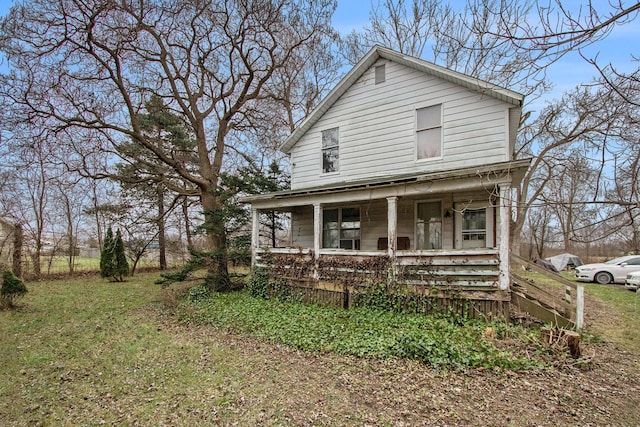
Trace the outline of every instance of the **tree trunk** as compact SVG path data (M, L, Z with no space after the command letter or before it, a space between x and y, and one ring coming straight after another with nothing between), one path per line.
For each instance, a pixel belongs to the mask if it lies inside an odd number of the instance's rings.
M166 251L165 221L164 217L165 215L164 200L164 190L161 184L158 188L158 233L159 255L159 266L160 270L167 270Z
M68 265L69 273L72 274L74 273L75 246L74 232L72 210L70 201L68 197L64 196L65 206L66 211L65 211L67 223L67 228L68 244L67 248L68 252Z
M190 225L188 210L188 200L185 196L182 206L185 224L185 232L187 243L187 249L190 250L193 248L193 244L191 232Z
M206 240L207 247L204 254L207 271L206 286L213 291L222 291L229 290L231 286L228 272L225 228L223 210L220 198L211 191L203 191L201 197L205 220Z
M42 245L40 236L36 237L35 247L33 253L31 253L31 257L33 266L33 273L36 279L40 279L42 275L41 268L41 259Z
M12 257L12 270L15 276L22 279L22 256L23 238L23 234L22 225L17 222L14 226L13 256Z

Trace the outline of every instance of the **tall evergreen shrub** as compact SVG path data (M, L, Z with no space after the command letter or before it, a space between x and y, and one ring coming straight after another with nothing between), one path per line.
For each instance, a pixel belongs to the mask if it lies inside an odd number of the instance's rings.
M101 277L107 278L108 277L112 277L115 270L114 243L113 233L111 226L109 226L105 236L103 245L100 256L100 269Z
M113 276L115 280L119 282L124 281L124 276L129 275L129 266L126 257L124 245L121 234L119 228L116 233L114 244L115 271Z
M120 282L124 281L124 277L129 274L129 266L126 258L125 249L120 230L118 229L114 238L111 227L109 227L105 236L103 248L101 252L100 263L100 267L101 277L110 278L115 281Z

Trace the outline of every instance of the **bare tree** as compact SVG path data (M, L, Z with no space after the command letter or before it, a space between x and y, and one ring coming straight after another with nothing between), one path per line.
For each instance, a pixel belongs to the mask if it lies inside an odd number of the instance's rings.
M1 203L3 210L2 215L22 224L26 234L25 239L27 244L26 251L30 256L33 267L33 274L37 277L41 277L41 258L45 237L45 228L50 226L48 207L51 203L51 190L54 185L57 172L54 164L50 144L45 136L39 135L15 133L4 148L10 151L3 156L10 169L4 172L2 178L3 184L0 191Z
M545 252L549 245L553 231L551 211L545 204L531 209L531 210L527 216L527 224L523 234L529 234L530 242L529 258L534 258L533 250L535 250L535 257L540 258L545 258Z
M172 187L176 184L168 180L167 187L181 194L199 196L206 219L209 283L213 289L223 289L229 285L225 252L225 239L221 200L218 193L219 177L225 165L225 156L234 141L241 140L242 132L270 114L277 115L277 110L261 108L261 102L273 98L275 80L292 62L326 34L335 4L334 0L216 0L209 2L176 1L164 2L150 0L113 2L69 0L36 0L15 6L2 22L2 50L8 58L12 71L2 84L6 103L19 105L17 123L34 116L43 118L57 131L86 130L97 132L116 153L123 141L134 141L169 167L196 190ZM186 164L177 156L158 147L142 131L139 114L146 100L152 94L162 99L177 115L181 116L194 135L197 164ZM70 139L70 143L81 153L86 151L87 142Z
M595 44L609 36L615 27L632 23L637 17L640 10L640 3L625 4L621 0L595 3L590 0L582 4L568 6L560 0L552 0L545 2L537 2L535 9L538 18L516 21L501 9L490 10L493 15L498 15L505 24L503 28L508 31L492 33L496 37L509 42L517 49L531 52L533 60L538 63L547 65L558 60L568 53L579 51L585 47Z
M606 152L612 141L620 138L624 129L630 125L626 120L626 105L614 94L600 86L577 88L565 94L562 99L548 103L536 119L521 129L519 147L515 157L533 157L532 165L517 189L517 201L512 248L518 250L520 243L519 238L530 206L541 199L544 189L556 175L554 168L559 159L563 159L570 146L575 145L574 154L584 156L593 155L592 160L603 172L607 163ZM594 198L600 193L597 187L598 178L596 174L593 192Z
M75 261L79 252L80 226L83 217L83 213L89 200L87 189L88 189L87 180L77 175L66 173L59 177L54 184L53 207L57 212L57 219L55 221L58 226L64 226L62 230L62 242L67 245L62 251L66 256L69 273L73 273L75 269Z

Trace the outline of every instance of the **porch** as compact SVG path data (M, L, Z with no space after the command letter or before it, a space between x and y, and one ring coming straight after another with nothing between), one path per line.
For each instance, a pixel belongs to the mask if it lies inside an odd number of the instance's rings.
M483 317L508 316L509 296L509 235L512 184L527 167L529 162L507 162L481 168L463 169L448 172L375 179L337 186L295 190L244 198L252 207L252 261L255 268L263 268L273 282L292 287L308 300L346 307L357 305L359 298L377 286L386 286L388 292L399 298L423 300L429 306L442 305L449 310L468 310ZM287 242L281 247L270 247L261 235L261 213L270 211L287 212L290 216Z

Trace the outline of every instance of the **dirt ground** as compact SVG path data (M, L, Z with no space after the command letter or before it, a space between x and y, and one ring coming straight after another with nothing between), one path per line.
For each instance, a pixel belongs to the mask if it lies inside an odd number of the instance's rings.
M442 372L413 361L371 360L325 354L317 355L230 334L215 335L216 344L243 356L243 360L252 360L245 368L254 377L250 384L227 384L227 389L234 397L222 408L213 407L201 414L204 422L222 425L280 425L313 426L319 425L398 426L640 426L640 357L606 342L582 344L583 358L578 364L569 358L561 358L552 368L522 372L474 370L462 373ZM211 339L211 331L205 327L176 325L170 322L163 326L180 335L185 334L192 340L204 342ZM587 323L594 319L616 319L604 306L590 299ZM202 361L202 369L216 369L206 359Z

